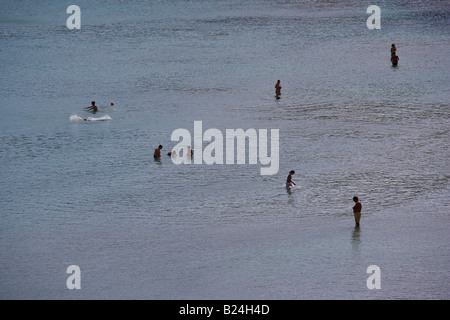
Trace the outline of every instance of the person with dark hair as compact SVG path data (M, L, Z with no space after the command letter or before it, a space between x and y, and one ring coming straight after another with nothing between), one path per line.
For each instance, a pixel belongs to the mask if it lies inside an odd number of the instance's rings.
M359 228L360 223L362 207L362 205L357 196L355 196L354 195L353 200L355 203L354 207L353 205L353 210L356 227L357 225Z
M391 61L393 66L397 66L398 64L399 58L396 53L397 50L395 44L392 44L391 49Z
M96 113L98 111L98 107L96 106L95 101L92 101L91 104L91 106L84 108L84 110L91 111L94 113Z
M280 80L278 80L275 86L275 94L277 99L280 99L281 95L281 84Z
M391 56L391 61L393 66L397 66L398 65L399 57L395 54Z
M286 185L286 187L291 187L296 185L292 180L292 175L296 173L295 172L294 170L291 170L287 178Z
M159 145L159 147L155 149L154 154L154 158L160 158L161 156L161 149L163 149L163 146L161 145Z
M391 47L391 56L395 55L397 50L395 44L392 44Z

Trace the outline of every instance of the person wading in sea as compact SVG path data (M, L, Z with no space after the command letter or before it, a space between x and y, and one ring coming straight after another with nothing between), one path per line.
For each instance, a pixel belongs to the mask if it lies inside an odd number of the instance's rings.
M353 200L355 203L354 207L353 205L353 210L356 227L357 225L359 228L360 223L362 207L362 205L358 198L359 197L354 196L353 199Z
M292 170L289 173L289 174L286 181L286 187L289 187L297 185L292 181L292 175L296 173L294 172L296 171Z
M161 156L161 151L163 148L162 144L161 146L160 144L159 147L155 149L154 154L154 158L160 158Z
M278 80L275 86L276 91L275 89L276 98L279 99L280 99L281 95L281 87L282 89L281 85L280 80Z

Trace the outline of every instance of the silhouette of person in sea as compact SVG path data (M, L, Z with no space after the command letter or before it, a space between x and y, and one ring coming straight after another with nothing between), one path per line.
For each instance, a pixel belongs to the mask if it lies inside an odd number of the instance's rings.
M96 113L98 111L98 107L96 106L95 101L92 101L91 104L91 106L84 108L84 110L91 111L94 113Z
M286 181L286 187L289 187L297 185L292 181L292 175L296 173L294 172L296 171L292 170L289 173L289 174Z
M399 58L396 53L397 50L395 44L392 44L391 47L391 61L393 66L397 66L398 64Z
M391 47L391 56L395 55L397 50L395 44L392 44Z
M160 144L159 147L155 149L154 154L154 158L160 158L161 156L161 151L163 148L162 144L161 146Z
M353 205L353 210L355 222L356 226L359 227L360 223L362 207L362 205L358 198L359 197L354 196L353 199L353 200L355 203L354 207Z
M397 66L398 65L399 57L395 54L391 57L391 61L393 66Z
M280 99L281 97L281 88L282 88L280 80L278 80L275 86L275 94L277 99Z

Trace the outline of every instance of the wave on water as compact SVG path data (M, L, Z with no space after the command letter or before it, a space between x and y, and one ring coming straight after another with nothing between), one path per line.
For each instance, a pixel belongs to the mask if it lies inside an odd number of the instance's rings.
M70 117L70 121L99 121L112 120L112 118L108 115L103 116L98 118L94 117L83 118L78 116L79 115L71 115Z

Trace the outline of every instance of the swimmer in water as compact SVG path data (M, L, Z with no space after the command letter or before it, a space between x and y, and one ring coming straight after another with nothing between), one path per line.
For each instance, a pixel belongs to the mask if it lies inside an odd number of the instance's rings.
M98 107L96 106L95 101L92 101L91 104L91 106L84 108L84 110L91 111L94 113L98 111Z

